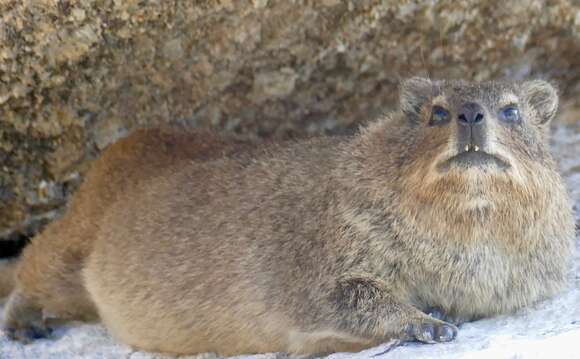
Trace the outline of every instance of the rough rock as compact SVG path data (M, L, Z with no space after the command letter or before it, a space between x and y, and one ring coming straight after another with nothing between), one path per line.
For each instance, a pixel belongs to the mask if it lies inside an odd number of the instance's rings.
M244 1L222 0L185 1L89 0L3 0L0 5L0 238L32 232L58 214L89 162L101 149L135 127L168 124L191 127L211 127L250 136L295 136L329 132L338 133L349 130L393 104L399 79L411 75L473 79L545 77L559 83L569 112L580 109L580 2L572 0L490 1L446 0L421 2L358 0L262 0Z

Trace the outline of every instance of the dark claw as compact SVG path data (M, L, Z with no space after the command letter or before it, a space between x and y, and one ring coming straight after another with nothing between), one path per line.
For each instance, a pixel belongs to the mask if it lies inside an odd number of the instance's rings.
M19 341L25 344L33 342L34 340L48 338L52 333L52 329L48 327L42 326L29 326L25 328L6 328L5 331L6 334L9 339Z
M33 340L46 338L49 337L52 331L50 328L46 327L42 327L32 326L32 327L25 329L25 335L31 339Z
M434 342L435 334L435 329L433 325L428 323L429 324L422 324L420 336L418 339L421 341L429 343L433 343Z
M437 327L436 340L440 342L447 342L453 340L457 335L457 329L451 326L447 325L444 324Z

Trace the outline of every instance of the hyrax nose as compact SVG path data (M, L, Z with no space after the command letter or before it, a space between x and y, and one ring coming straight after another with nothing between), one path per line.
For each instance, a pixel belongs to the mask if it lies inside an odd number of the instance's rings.
M484 119L484 110L479 104L475 103L466 103L462 107L458 116L458 120L459 124L467 126L472 125L477 125L482 123Z

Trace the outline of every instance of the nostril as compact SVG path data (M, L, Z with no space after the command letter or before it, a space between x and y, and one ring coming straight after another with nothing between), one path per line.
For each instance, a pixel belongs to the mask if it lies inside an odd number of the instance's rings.
M485 116L481 113L475 113L477 114L471 113L466 114L460 114L458 117L458 121L463 124L468 125L477 124L483 121L484 117Z

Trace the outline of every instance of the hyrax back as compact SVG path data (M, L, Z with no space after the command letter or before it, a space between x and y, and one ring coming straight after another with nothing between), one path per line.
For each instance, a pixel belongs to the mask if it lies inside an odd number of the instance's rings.
M123 342L146 350L176 353L216 352L227 355L278 351L316 353L361 349L392 338L437 342L454 339L458 329L452 324L511 311L554 295L563 285L575 230L566 193L547 148L548 125L558 107L555 90L546 82L476 84L412 79L402 85L400 111L369 125L353 137L313 139L281 145L271 145L236 156L220 156L204 161L183 161L169 169L163 168L116 192L95 222L94 238L80 261L82 284L108 330ZM60 295L52 292L32 301L23 288L10 298L42 304ZM48 256L49 248L23 258L21 273L38 257ZM430 311L440 312L440 320L426 314Z

